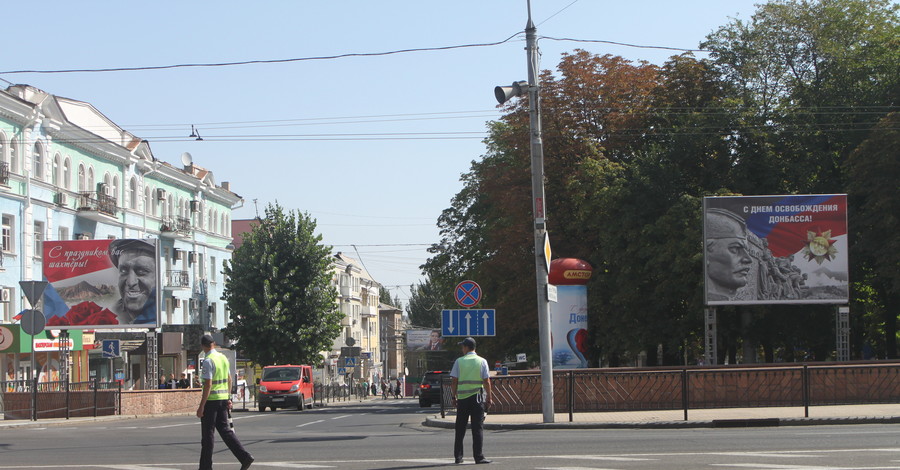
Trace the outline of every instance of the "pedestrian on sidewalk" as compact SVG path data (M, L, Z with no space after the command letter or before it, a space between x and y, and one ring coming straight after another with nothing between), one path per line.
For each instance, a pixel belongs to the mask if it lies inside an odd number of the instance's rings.
M463 356L455 361L450 373L451 381L452 400L457 409L455 428L454 457L456 465L463 463L463 442L468 422L471 418L471 425L473 445L473 454L476 464L488 464L492 462L484 457L483 448L483 424L486 411L492 403L492 393L488 363L485 359L476 354L476 343L474 338L468 337L457 344L461 346Z
M201 346L206 355L201 365L202 397L196 413L201 420L201 447L200 470L212 470L212 458L216 429L224 442L241 464L240 470L247 470L255 459L246 451L235 434L231 420L232 401L230 395L232 384L229 361L225 355L216 351L214 339L208 334L201 337Z

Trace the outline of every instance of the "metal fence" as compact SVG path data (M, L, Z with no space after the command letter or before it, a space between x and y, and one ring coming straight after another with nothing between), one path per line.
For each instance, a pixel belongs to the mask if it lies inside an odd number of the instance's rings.
M825 405L880 403L900 403L900 363L873 363L848 365L801 365L770 367L728 367L645 370L570 370L554 372L554 410L569 413L570 422L576 412L660 410L683 410L686 421L689 409L775 407L803 406L806 417L810 406ZM542 413L541 376L536 372L531 374L492 377L492 413ZM442 385L441 414L445 415L452 407L449 378Z
M121 414L121 384L117 382L90 381L86 382L71 382L57 381L36 383L26 380L0 381L0 413L4 419L20 419L65 418Z

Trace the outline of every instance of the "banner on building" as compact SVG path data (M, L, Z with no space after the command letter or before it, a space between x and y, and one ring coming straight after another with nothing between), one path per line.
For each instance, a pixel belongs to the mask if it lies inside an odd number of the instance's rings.
M156 239L117 239L113 240L91 240L45 241L43 245L43 276L50 283L44 293L42 309L47 319L47 328L62 329L131 328L158 327L158 316L159 254Z
M848 303L849 277L846 194L821 195L744 196L704 198L704 272L706 305Z
M407 349L411 351L444 351L442 334L440 329L419 329L415 330L411 329L406 331L407 335Z

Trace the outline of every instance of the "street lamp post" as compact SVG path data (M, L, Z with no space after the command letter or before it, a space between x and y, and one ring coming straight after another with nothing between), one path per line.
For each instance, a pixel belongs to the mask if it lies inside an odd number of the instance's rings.
M549 243L547 235L544 185L543 152L540 115L539 54L537 47L536 28L531 17L531 5L528 1L528 21L526 27L526 45L528 68L528 82L515 82L511 87L495 87L495 96L501 104L515 96L521 96L527 92L529 100L531 165L534 221L534 245L541 367L543 423L554 423L553 382L553 371L551 341L551 331L548 290L549 280Z

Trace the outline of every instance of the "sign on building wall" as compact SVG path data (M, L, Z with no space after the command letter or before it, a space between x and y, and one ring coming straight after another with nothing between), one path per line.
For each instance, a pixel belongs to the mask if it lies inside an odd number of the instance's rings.
M841 303L848 303L849 277L846 198L844 194L820 195L704 197L704 264L706 305Z
M145 328L158 326L159 255L156 239L119 239L115 240L44 241L43 271L45 279L50 283L44 293L42 309L47 317L47 328L68 329L120 328L125 327Z

